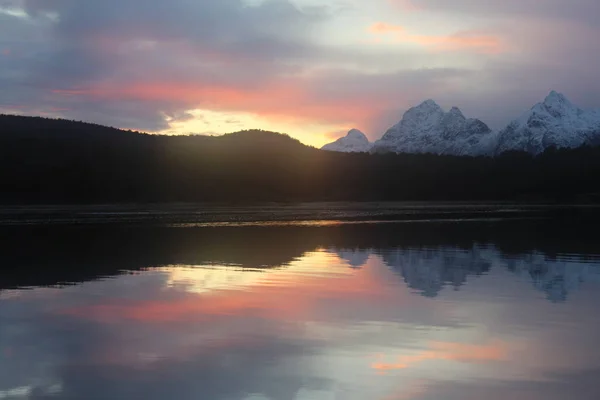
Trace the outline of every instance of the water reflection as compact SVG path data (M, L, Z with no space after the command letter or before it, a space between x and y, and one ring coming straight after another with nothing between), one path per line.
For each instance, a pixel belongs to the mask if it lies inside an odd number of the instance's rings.
M593 239L567 226L553 227L544 222L513 222L432 223L331 227L155 228L11 228L2 232L0 260L5 267L0 293L0 399L209 399L222 400L387 399L565 399L596 399L600 394L597 382L600 359L595 340L600 333L600 317L595 308L600 296L600 264Z
M469 250L459 250L450 248L434 249L398 249L382 252L384 262L400 274L408 286L429 297L435 297L447 284L457 290L466 283L470 275L477 277L489 272L492 267L505 268L522 278L529 278L536 289L544 292L549 300L555 302L565 301L570 292L577 290L584 281L600 282L600 260L563 255L558 258L551 258L541 252L533 252L507 258L495 248L491 246L480 247L475 246Z
M399 273L410 288L416 289L425 296L436 297L445 285L451 285L456 291L466 282L469 275L479 276L489 271L495 255L485 255L485 250L475 247L469 250L459 250L454 248L430 249L398 249L383 252L383 258L384 262Z

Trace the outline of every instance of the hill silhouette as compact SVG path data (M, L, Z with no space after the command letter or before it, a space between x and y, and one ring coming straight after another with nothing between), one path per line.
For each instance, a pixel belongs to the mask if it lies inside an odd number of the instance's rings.
M0 202L7 204L63 203L181 202L337 201L394 200L526 200L581 201L597 200L600 189L600 147L590 147L568 150L550 149L538 156L515 152L503 154L495 158L397 154L349 154L326 152L309 147L286 135L258 130L246 131L215 137L198 135L182 136L151 135L80 122L32 117L0 116Z

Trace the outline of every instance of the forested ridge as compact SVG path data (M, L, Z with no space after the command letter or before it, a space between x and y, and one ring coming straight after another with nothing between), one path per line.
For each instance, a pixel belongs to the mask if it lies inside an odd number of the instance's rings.
M351 154L328 152L309 147L286 135L258 130L245 131L217 137L197 135L187 136L152 135L79 122L35 117L0 116L0 202L6 204L65 203L184 202L249 202L272 201L462 200L569 201L597 201L600 190L600 147L584 147L576 149L551 149L538 156L515 152L506 153L494 158L397 154Z

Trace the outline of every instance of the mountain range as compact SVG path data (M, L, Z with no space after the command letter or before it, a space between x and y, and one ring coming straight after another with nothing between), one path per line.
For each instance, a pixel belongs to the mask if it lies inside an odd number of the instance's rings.
M382 138L373 143L360 131L353 129L344 137L324 146L323 150L343 152L404 153L428 153L442 155L475 156L493 156L509 151L522 151L537 155L552 147L561 148L576 148L585 144L600 145L600 110L584 110L576 106L560 93L553 91L542 102L538 103L499 131L492 131L482 120L465 117L459 108L454 107L446 113L434 100L428 100L406 111L401 121L386 131Z
M249 204L260 202L387 201L480 201L485 200L587 202L600 201L600 146L588 146L544 152L538 156L523 152L505 152L494 157L459 157L430 154L389 154L377 156L367 153L346 153L318 150L288 136L273 132L247 131L216 137L199 135L183 136L150 135L73 121L0 115L0 204L91 204L202 203L219 202ZM493 136L476 121L463 118L457 110L442 112L434 112L432 127L439 121L456 120L446 126L465 126L471 129L468 136L458 129L442 131L450 144L453 140L480 143ZM356 143L371 146L360 132L352 132ZM405 122L389 135L402 132L410 125Z

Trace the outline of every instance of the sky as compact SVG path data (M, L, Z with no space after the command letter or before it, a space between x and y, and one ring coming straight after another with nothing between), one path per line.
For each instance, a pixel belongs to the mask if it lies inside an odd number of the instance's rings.
M0 113L49 116L88 121L128 129L167 134L220 134L246 129L258 128L287 133L312 146L321 146L357 127L373 139L377 139L410 108L431 97L445 108L459 106L467 116L479 118L497 130L555 90L563 93L582 108L600 108L600 82L597 71L600 64L600 1L591 0L169 0L0 0Z

